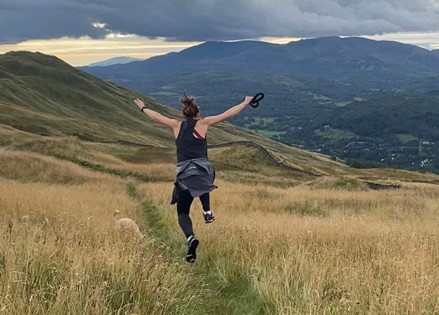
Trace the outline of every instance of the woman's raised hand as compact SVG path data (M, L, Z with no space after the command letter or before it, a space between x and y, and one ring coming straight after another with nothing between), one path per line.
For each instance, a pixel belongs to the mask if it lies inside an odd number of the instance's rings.
M252 96L247 96L245 97L243 102L247 105L250 104L250 103L253 98Z
M144 102L141 100L137 98L134 100L134 102L137 106L139 109L140 110L145 106Z

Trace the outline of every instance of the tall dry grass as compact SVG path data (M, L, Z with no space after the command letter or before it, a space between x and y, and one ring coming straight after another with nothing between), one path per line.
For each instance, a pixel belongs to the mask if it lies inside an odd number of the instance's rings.
M256 185L252 186L219 181L220 190L212 193L212 208L217 218L214 224L208 225L203 224L199 201L195 201L192 212L196 233L201 241L199 264L200 269L212 268L226 286L241 276L249 282L248 289L256 292L267 307L262 312L277 314L437 314L439 310L439 188L433 185L405 185L402 189L377 191L349 191L337 189L318 189L306 186L284 189ZM175 209L168 205L170 188L167 184L148 184L143 187L144 194L167 210L162 213L170 228L170 233L175 241L183 241L183 236L176 223Z
M149 221L148 225L162 229L148 229L141 203L126 192L127 181L110 175L86 170L74 164L33 153L2 151L0 155L1 171L0 182L0 312L11 314L221 314L221 310L233 314L439 314L439 190L437 185L401 183L401 189L372 191L355 179L331 178L301 184L295 179L276 178L255 173L246 174L249 183L239 183L241 171L224 169L219 175L219 190L212 193L212 208L217 219L214 224L204 225L199 201L195 200L192 211L196 234L202 240L197 263L189 268L183 262L185 240L176 220L175 207L169 205L173 182L143 184L131 182L144 200L159 205L152 210L160 221ZM174 169L171 164L144 165L125 164L119 159L92 154L106 167L170 177ZM119 234L115 231L113 213L115 209L136 221L147 236L145 241L137 241L129 235Z
M23 183L2 179L0 183L0 314L178 314L196 313L203 291L200 278L194 277L185 266L165 257L155 242L148 237L139 242L129 234L120 234L115 231L114 209L119 209L124 216L130 217L138 223L143 233L147 232L137 205L126 195L124 183L110 178L74 185L64 185L37 183Z
M10 179L27 182L40 182L66 184L79 184L87 181L108 178L108 176L86 170L72 163L58 160L54 158L34 153L9 151L0 148L0 176Z

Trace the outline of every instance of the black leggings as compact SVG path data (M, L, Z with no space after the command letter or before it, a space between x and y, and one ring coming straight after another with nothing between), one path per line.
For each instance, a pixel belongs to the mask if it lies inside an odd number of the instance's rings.
M187 238L194 234L191 220L189 214L191 205L194 198L193 198L188 190L178 192L177 206L178 222L186 237ZM203 207L203 211L210 211L210 197L209 193L205 193L199 197Z

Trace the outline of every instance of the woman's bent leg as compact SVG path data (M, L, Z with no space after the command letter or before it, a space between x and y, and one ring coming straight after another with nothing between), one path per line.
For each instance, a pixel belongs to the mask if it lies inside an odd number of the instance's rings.
M209 193L205 193L199 197L202 204L203 210L203 214L205 222L206 223L212 223L215 219L210 209L210 195Z
M209 193L205 193L199 197L201 202L202 206L204 212L210 211L210 195Z

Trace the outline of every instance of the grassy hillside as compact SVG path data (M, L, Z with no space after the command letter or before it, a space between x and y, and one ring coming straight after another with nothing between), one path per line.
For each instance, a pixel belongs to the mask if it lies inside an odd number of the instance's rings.
M66 64L57 58L36 53L16 52L0 56L0 83L1 87L0 100L2 111L0 122L25 131L48 136L53 135L59 136L70 135L86 140L126 141L137 143L160 145L163 140L171 141L169 133L153 124L147 124L144 119L132 105L132 99L139 96L120 87L98 80ZM155 109L159 109L169 115L167 109L147 101L148 105ZM146 137L144 132L151 135Z
M113 154L133 160L147 156L150 152L167 157L167 161L173 161L174 140L170 131L139 113L132 101L136 97L142 97L149 107L171 117L180 118L180 112L156 103L131 91L93 77L70 66L57 58L38 53L18 52L11 52L0 56L0 125L0 144L4 146L15 146L22 150L48 154L44 148L50 147L49 155L83 164L90 163L90 167L100 165L98 160L86 156L78 157L69 153L79 143L83 146L96 148L104 153ZM241 171L247 169L246 154L250 151L269 161L271 167L282 166L295 177L304 178L326 175L353 175L363 177L386 177L389 172L384 169L370 176L368 170L354 170L340 162L321 155L308 152L270 140L255 133L234 126L223 122L209 132L209 145L225 145L222 150L229 150L231 154L219 154L217 159L219 166L224 164L224 157L235 156L228 162ZM415 175L420 178L425 177L429 180L427 175ZM215 160L216 154L214 150L211 157Z
M24 54L26 61L14 63L11 59L21 58L23 53L7 54L8 61L1 64L0 118L0 312L7 315L43 314L197 314L435 314L439 312L438 231L439 175L388 169L352 169L337 161L275 142L229 124L223 124L212 130L210 156L217 171L218 189L210 195L216 222L204 225L198 200L194 202L191 213L197 235L201 242L197 262L189 266L184 260L185 239L177 224L175 207L169 205L175 172L173 141L168 130L159 127L140 116L129 102L136 94L73 70L55 58L34 54ZM115 209L136 222L145 238L137 239L128 231L118 231L115 227ZM178 113L148 100L149 106L176 117ZM63 83L61 79L70 80L74 75L79 85Z

